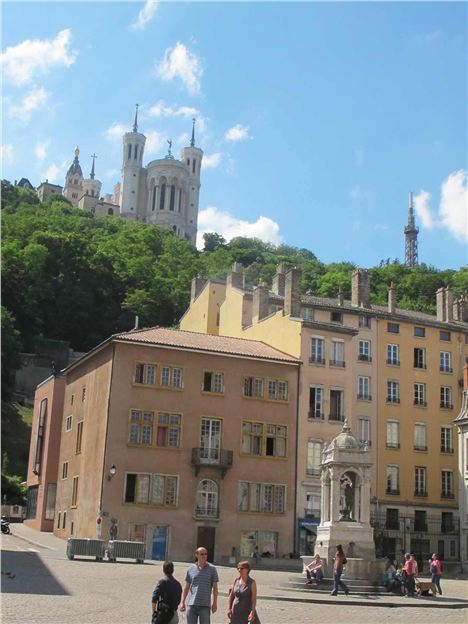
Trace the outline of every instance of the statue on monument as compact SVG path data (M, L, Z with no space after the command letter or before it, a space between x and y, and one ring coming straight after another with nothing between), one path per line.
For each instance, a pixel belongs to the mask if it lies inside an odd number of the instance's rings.
M340 483L341 490L340 521L354 521L354 506L355 494L354 489L353 482L349 475L344 475L341 480Z

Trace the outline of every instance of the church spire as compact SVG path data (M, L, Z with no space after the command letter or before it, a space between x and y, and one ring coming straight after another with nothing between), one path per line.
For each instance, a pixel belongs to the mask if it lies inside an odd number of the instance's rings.
M133 132L138 132L138 112L139 104L136 104L135 116L134 121L133 128Z
M194 117L192 120L192 134L190 143L190 147L194 147L195 145L195 124L196 120Z
M93 152L93 155L91 156L93 160L92 161L92 167L90 175L90 179L93 180L95 179L95 160L97 157Z
M415 224L413 201L413 196L411 191L409 194L409 199L408 218L406 227L404 228L405 240L405 265L413 269L418 263L418 242L417 237L419 229Z

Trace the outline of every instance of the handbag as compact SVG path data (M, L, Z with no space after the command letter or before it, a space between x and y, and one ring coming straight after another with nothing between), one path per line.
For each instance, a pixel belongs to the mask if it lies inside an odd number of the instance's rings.
M173 617L175 613L175 611L169 607L166 603L162 602L159 604L158 611L153 612L152 619L152 624L169 624Z

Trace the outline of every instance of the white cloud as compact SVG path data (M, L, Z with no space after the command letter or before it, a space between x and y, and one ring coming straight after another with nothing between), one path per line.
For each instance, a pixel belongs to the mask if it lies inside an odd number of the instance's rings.
M110 140L122 140L123 136L127 131L127 127L120 123L114 122L110 127L106 129L104 133L106 137Z
M65 176L66 168L68 163L67 160L63 160L59 165L52 163L45 171L41 173L41 177L43 180L47 180L52 183L56 183L63 184Z
M163 100L159 100L154 106L149 109L149 115L155 117L193 117L197 115L198 111L196 108L188 106L183 106L175 107L167 106Z
M104 173L104 177L109 178L116 178L119 174L119 173L118 169L114 168L108 168L110 169L106 169Z
M215 168L219 166L221 162L222 158L222 154L218 152L217 152L210 155L206 155L206 153L203 157L202 164L202 169Z
M197 247L203 249L203 234L206 232L215 232L221 235L228 241L237 236L255 237L267 242L278 244L281 242L282 238L279 231L279 225L274 221L267 217L261 216L254 222L249 222L235 217L227 212L218 210L216 207L210 206L199 213L198 222Z
M0 145L0 159L3 165L8 165L12 163L14 158L13 153L13 145L11 144Z
M8 47L5 52L1 54L0 58L3 68L5 78L17 85L23 85L31 82L37 75L46 73L53 67L70 67L76 60L77 52L69 49L71 38L71 29L64 29L58 33L54 39L44 39L26 40L16 46Z
M145 133L146 139L145 150L147 154L153 154L161 151L165 143L163 135L157 131L150 131Z
M249 138L249 127L238 124L228 130L225 135L225 140L234 142L239 141L247 140Z
M450 174L442 184L441 189L441 196L439 206L437 212L432 211L430 205L431 195L426 191L422 190L420 194L414 197L414 201L415 209L423 227L427 229L442 228L446 229L456 240L463 243L468 242L468 217L467 213L468 201L468 173L464 170L459 170Z
M18 105L10 104L8 112L9 117L16 119L24 123L29 122L32 113L36 110L44 107L48 99L48 92L43 88L32 89L28 94L27 93Z
M139 12L135 21L131 25L132 30L143 30L146 26L152 19L155 13L158 6L158 0L148 0L143 7Z
M199 93L200 89L200 80L203 73L203 69L199 60L184 44L178 42L174 48L166 48L163 60L158 64L157 69L158 74L163 80L167 81L179 78L183 83L189 93L193 95Z
M50 140L44 140L46 141L36 143L35 150L35 155L39 162L43 162L46 159L48 147L50 143Z

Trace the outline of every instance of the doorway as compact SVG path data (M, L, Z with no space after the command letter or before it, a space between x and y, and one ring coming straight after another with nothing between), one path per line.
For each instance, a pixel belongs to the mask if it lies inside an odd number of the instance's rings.
M152 560L165 561L167 557L168 526L159 526L153 528L152 545Z
M208 553L208 557L207 558L209 562L213 562L214 558L215 550L215 537L216 527L198 527L197 536L197 549L200 547L205 547Z

